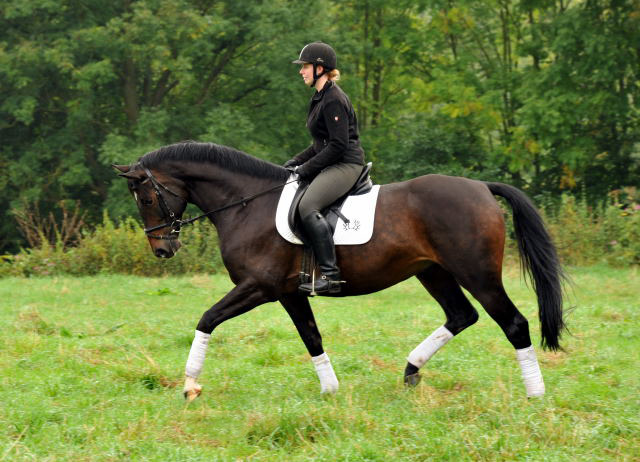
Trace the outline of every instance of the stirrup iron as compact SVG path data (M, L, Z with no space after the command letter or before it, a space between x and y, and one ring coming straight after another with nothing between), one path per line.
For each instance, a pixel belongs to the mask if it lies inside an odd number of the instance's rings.
M317 291L318 284L316 284L315 269L311 275L311 281L300 285L299 290L300 292L307 293L312 297L319 294L336 294L341 292L343 284L347 282L339 278L331 280L329 276L323 274L320 279L321 290Z

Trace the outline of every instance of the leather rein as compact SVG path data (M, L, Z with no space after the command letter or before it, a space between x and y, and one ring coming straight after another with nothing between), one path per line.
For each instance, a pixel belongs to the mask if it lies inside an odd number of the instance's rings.
M186 200L176 193L158 181L147 167L141 165L152 184L166 222L152 227L144 228L145 235L149 238L163 240L177 240L182 227L192 223L208 216L239 205L246 206L248 202L258 197L285 186L298 180L297 176L293 179L252 195L246 198L242 198L229 204L194 217L183 220L177 217L170 207L162 193L162 189L175 197ZM152 232L166 227L171 227L169 234L154 234Z

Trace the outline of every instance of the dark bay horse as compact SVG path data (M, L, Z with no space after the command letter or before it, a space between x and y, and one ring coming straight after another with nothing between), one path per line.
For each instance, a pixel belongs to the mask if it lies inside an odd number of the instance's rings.
M478 314L460 288L465 288L500 326L515 349L528 396L544 395L544 383L530 338L528 322L505 293L501 277L505 232L503 213L493 195L504 197L513 210L514 227L523 267L530 278L538 300L542 347L557 351L564 326L562 310L562 272L554 246L536 209L521 191L508 185L437 175L427 175L404 182L382 185L378 197L373 236L367 244L337 247L338 263L346 283L340 296L362 295L382 290L415 275L444 311L447 320L410 353L405 371L405 383L415 386L420 378L418 371L441 346L478 320ZM178 237L186 204L191 202L201 209L217 228L222 258L235 287L201 316L186 366L185 396L192 400L200 394L201 387L196 380L201 371L211 332L221 323L267 302L279 301L291 317L315 365L323 392L336 392L338 382L323 345L307 296L298 292L298 274L301 267L302 247L288 243L278 234L275 224L275 212L282 187L290 178L286 169L230 148L208 143L185 142L167 146L146 154L136 164L115 166L128 181L128 186L137 203L152 250L157 257L171 258L180 246Z

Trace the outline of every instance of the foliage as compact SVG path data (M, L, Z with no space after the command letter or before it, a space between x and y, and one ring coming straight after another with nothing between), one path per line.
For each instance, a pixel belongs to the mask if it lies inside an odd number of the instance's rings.
M40 247L45 243L55 245L58 241L65 249L79 240L82 227L83 229L86 212L80 212L78 201L74 204L72 212L68 210L63 201L60 205L60 219L55 217L52 210L47 217L41 217L37 202L32 205L25 203L21 210L13 210L12 212L19 227L27 242L31 248Z
M153 256L138 223L129 217L116 225L105 213L102 223L93 230L85 229L79 242L74 247L68 247L60 237L53 245L45 241L39 246L25 249L16 255L6 255L0 261L0 277L17 276L35 276L113 274L117 273L150 276L172 274L215 273L223 270L215 229L210 223L198 222L184 229L181 236L182 247L176 256L169 260L160 260ZM579 201L570 195L563 196L560 205L543 211L563 262L572 265L590 265L604 262L618 267L640 266L640 199L634 187L612 193L608 205L592 208L585 200ZM518 259L514 239L507 239L507 261ZM506 223L510 230L511 221L508 217ZM509 210L506 206L505 211L508 216Z
M512 183L533 195L556 196L566 191L583 195L592 207L609 191L626 186L640 187L640 89L639 82L640 3L636 0L590 0L570 3L565 0L455 0L275 1L134 0L123 2L28 0L6 0L0 8L3 19L0 38L0 252L14 252L26 243L12 220L11 210L38 201L44 218L62 201L81 201L89 225L99 224L105 208L114 220L135 214L122 183L117 181L109 165L127 163L162 145L188 139L224 143L275 162L282 162L309 144L304 122L310 90L303 87L291 61L305 43L319 39L335 45L343 77L340 82L357 109L367 159L374 161L374 174L382 181L395 181L420 173L451 173Z
M640 168L637 128L640 122L640 113L636 104L640 97L640 69L636 44L640 41L640 4L636 1L622 2L615 0L583 1L578 7L542 11L529 27L531 38L527 45L530 54L548 56L536 65L527 66L523 74L524 83L518 91L523 106L517 111L521 121L521 140L530 145L529 158L533 161L538 189L584 189L590 197L601 196L613 189L630 184L637 185Z
M382 144L379 148L379 160L376 165L376 181L384 183L393 181L406 180L422 175L433 173L467 177L483 180L493 180L500 174L487 162L481 141L474 131L445 115L436 113L428 116L420 114L398 121L394 133L395 143ZM418 130L414 129L418 125L424 128Z
M131 209L121 204L123 188L110 167L112 163L126 163L159 146L186 139L226 142L280 162L304 146L307 139L303 118L308 95L295 79L295 66L289 63L309 37L299 26L318 13L319 6L278 0L266 3L257 0L208 2L193 0L145 0L109 3L92 0L79 5L73 0L59 2L10 0L2 5L3 25L0 32L0 131L3 142L0 151L0 209L19 208L20 200L40 201L44 215L61 200L80 199L91 223L98 223L106 205L114 218L133 214ZM8 216L2 217L0 249L15 249L20 239ZM273 99L281 102L274 118L274 107L264 102Z
M548 217L551 232L556 241L562 261L576 265L588 265L605 261L613 266L627 267L633 265L640 265L640 199L634 196L635 189L628 188L631 194L620 194L624 191L618 191L612 195L611 201L605 206L595 208L588 205L585 200L579 201L572 196L564 196L561 206ZM621 200L624 195L626 200Z
M28 276L89 275L105 273L155 276L168 274L213 273L220 271L222 266L215 229L208 223L197 222L183 231L181 238L183 246L175 257L169 260L161 260L152 255L148 243L137 222L130 218L116 224L105 213L102 223L93 230L86 230L77 245L68 249L60 239L54 245L44 242L40 247L24 249L17 255L4 257L0 264L0 276Z
M446 319L444 313L415 278L373 295L340 299L317 297L312 300L317 322L341 386L336 396L320 396L315 370L293 324L281 306L271 303L222 324L213 333L201 378L203 395L187 406L181 394L184 366L200 314L233 287L226 275L149 278L105 275L84 278L50 277L0 280L0 380L3 398L0 402L0 452L6 461L128 460L155 461L409 461L634 461L640 444L640 376L637 372L637 352L640 347L640 273L636 270L595 267L570 269L576 286L569 304L578 306L568 318L571 334L563 338L564 351L553 353L536 349L547 391L543 399L527 399L514 351L495 322L480 308L480 321L454 338L422 368L423 380L414 390L406 390L401 382L406 354ZM534 343L539 341L535 294L520 280L515 266L505 273L506 290L528 320Z

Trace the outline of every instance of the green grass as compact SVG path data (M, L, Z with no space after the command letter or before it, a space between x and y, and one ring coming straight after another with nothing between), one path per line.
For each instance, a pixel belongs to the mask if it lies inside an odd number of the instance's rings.
M640 274L636 271L595 267L570 270L576 285L568 302L576 308L568 318L572 334L564 337L565 353L538 352L548 394L543 399L527 400L514 352L498 327L482 309L479 322L447 345L423 368L423 381L415 390L405 390L401 380L407 354L444 320L442 312L417 282L409 281L376 295L339 300L315 298L312 303L328 351L342 387L336 396L321 396L313 366L290 320L279 304L266 305L221 325L212 337L201 381L205 391L197 401L187 406L181 396L183 370L195 326L202 312L228 291L232 285L223 275L170 278L124 277L1 279L0 288L0 461L238 461L356 461L423 460L640 461ZM505 276L509 294L529 320L535 342L540 340L534 296L511 267Z

